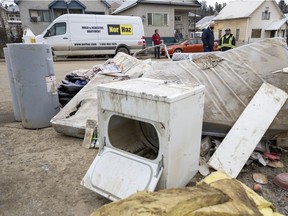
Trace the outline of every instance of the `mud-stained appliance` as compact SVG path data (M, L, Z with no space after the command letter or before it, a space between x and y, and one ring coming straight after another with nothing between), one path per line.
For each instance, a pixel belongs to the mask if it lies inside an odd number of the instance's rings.
M98 104L98 135L100 145L98 154L81 182L82 185L114 201L125 198L139 191L145 190L154 191L157 185L157 189L179 187L183 187L188 183L198 170L204 101L204 86L196 85L192 88L180 84L151 79L142 78L99 85L97 90Z

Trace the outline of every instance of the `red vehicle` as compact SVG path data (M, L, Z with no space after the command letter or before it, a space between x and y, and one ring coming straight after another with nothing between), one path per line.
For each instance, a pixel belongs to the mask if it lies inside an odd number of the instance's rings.
M173 45L167 46L167 49L170 56L174 55L172 54L175 53L187 53L198 52L202 52L204 51L203 46L203 44L200 38L192 38L190 39L189 39L179 43ZM214 51L218 51L218 43L216 42L214 42ZM163 48L161 53L165 55L165 51Z

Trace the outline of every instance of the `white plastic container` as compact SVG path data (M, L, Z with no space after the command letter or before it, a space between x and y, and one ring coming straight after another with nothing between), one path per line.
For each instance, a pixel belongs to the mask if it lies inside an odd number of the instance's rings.
M204 102L204 86L196 86L192 88L177 84L169 83L159 80L141 78L125 81L99 85L97 90L98 104L98 134L100 146L99 152L82 181L84 186L112 200L117 200L125 198L138 191L147 190L152 191L163 188L184 187L198 171Z
M32 32L30 28L25 28L27 29L24 29L22 38L22 42L25 43L35 43L35 36L33 32Z
M22 123L23 127L30 129L36 129L51 126L50 119L60 111L57 88L54 72L53 62L50 45L46 44L8 44L8 50L14 77L16 94L20 110Z
M15 120L17 121L21 121L21 116L20 109L16 93L16 88L15 79L13 74L11 62L8 50L8 48L4 48L4 52L6 65L8 76L9 77L10 91L12 99L12 106Z

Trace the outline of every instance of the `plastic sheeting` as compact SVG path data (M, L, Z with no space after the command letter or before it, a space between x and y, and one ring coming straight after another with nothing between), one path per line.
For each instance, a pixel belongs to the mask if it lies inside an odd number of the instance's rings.
M188 86L198 83L202 84L206 86L204 114L204 131L227 132L235 122L264 81L267 82L287 92L288 92L288 73L272 73L288 66L288 49L285 41L279 38L272 39L267 39L224 52L211 53L189 61L168 62L164 62L157 64L153 64L153 69L145 73L143 77L181 82ZM284 131L288 129L288 103L286 102L282 109L272 123L269 130L282 130Z
M235 122L264 81L267 82L287 92L288 92L288 74L279 71L288 66L288 49L285 41L280 38L274 38L272 39L267 39L243 46L224 52L208 53L192 60L156 62L152 64L137 59L122 53L117 54L113 60L123 65L123 69L122 74L127 75L126 78L136 78L141 76L151 78L166 80L170 82L181 82L188 86L196 84L202 84L206 86L204 114L204 131L226 133ZM96 92L97 84L123 80L126 76L118 78L97 74L51 121L55 130L70 136L83 137L87 118L97 120L97 103ZM269 128L269 133L287 131L288 127L288 105L287 101Z
M122 72L120 73L103 74L99 73L94 76L89 83L82 88L70 101L57 115L52 118L51 122L53 127L57 132L62 133L66 135L80 138L84 137L86 124L87 119L97 120L97 114L98 116L97 107L97 86L104 83L113 82L140 77L145 71L149 70L151 66L148 61L141 61L131 56L127 55L123 53L118 53L113 59L113 61L122 66ZM96 67L100 67L103 65L93 66ZM106 61L110 62L111 60Z

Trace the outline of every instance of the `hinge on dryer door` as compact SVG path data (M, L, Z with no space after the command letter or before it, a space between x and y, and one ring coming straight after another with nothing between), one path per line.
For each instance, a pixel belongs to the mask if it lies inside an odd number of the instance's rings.
M102 141L99 146L99 149L98 154L99 156L103 153L104 149L104 148L106 145L106 136L104 136L103 144Z
M157 177L158 177L159 174L162 168L163 166L164 168L163 159L164 161L164 157L162 154L162 157L160 161L159 160L158 165L154 176Z

